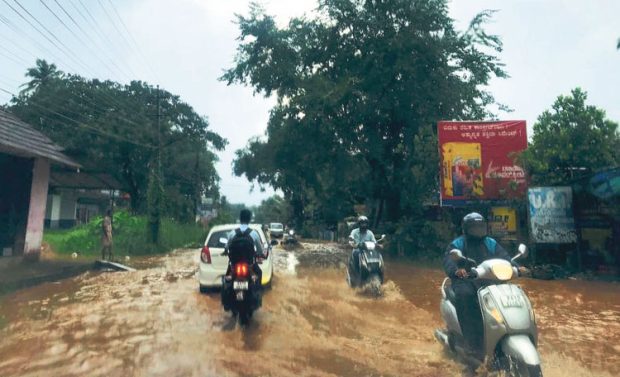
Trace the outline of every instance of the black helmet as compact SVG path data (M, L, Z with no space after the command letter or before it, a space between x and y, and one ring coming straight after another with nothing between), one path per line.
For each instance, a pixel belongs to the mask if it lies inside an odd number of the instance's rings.
M463 234L475 238L483 238L487 236L487 223L483 216L475 212L473 212L468 214L463 218L462 225Z

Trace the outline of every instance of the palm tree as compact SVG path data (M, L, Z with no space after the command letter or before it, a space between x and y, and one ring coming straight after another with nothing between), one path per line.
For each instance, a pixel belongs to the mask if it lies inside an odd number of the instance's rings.
M45 60L41 59L36 59L36 67L30 68L26 72L25 76L31 78L31 79L28 83L21 85L26 87L21 91L22 94L26 93L30 93L36 91L40 87L46 84L55 79L62 78L63 72L58 70L55 64L48 64Z

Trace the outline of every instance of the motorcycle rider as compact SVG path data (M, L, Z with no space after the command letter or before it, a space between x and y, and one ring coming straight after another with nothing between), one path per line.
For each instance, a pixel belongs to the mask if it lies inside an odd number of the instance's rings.
M457 249L461 251L464 257L472 259L479 263L489 259L501 258L510 261L510 256L502 246L494 239L487 236L487 223L481 214L473 212L466 215L462 221L462 229L463 235L452 241L447 248L443 263L445 273L451 278L452 288L456 297L455 307L461 328L469 349L475 357L483 356L483 329L482 316L480 311L477 292L483 283L478 280L468 280L469 272L472 265L465 260L455 261L449 257L450 250Z
M368 229L369 225L369 221L367 217L362 215L358 217L357 221L358 225L358 228L353 229L350 234L349 238L354 247L349 263L353 270L359 275L359 264L360 264L359 260L360 252L359 245L364 242L370 241L377 242L373 233L373 232Z
M235 237L241 237L245 234L249 234L253 241L254 247L253 253L254 259L252 262L252 269L257 278L256 290L257 298L260 307L260 296L258 292L262 289L262 272L256 260L264 257L264 251L260 236L256 230L249 228L249 226L252 216L251 210L244 209L240 211L239 219L240 227L232 231L227 235L228 241L223 255L229 255L229 246ZM228 287L224 286L222 290L222 301L224 304L225 310L228 306L227 298L232 295L232 286ZM231 275L231 266L229 265L225 275L227 276Z

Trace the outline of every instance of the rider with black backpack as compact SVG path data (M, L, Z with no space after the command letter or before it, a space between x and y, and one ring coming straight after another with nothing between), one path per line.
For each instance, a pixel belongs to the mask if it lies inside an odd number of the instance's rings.
M225 249L225 253L229 258L229 266L225 276L231 275L231 266L242 260L248 262L252 267L252 271L257 277L255 286L259 292L262 287L261 283L262 279L262 271L257 262L257 258L261 258L264 254L263 247L259 233L248 226L252 217L252 213L247 209L241 210L239 218L240 222L240 227L228 233L228 241ZM232 295L231 288L224 285L222 292L222 301L226 310L228 305L227 299ZM260 297L257 298L260 306Z

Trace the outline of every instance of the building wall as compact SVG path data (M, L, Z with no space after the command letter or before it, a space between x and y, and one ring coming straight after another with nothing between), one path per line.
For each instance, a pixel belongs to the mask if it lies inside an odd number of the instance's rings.
M53 194L48 195L47 200L47 207L45 219L45 226L51 229L65 229L70 228L76 225L76 218L78 194L76 190L72 189L55 189Z
M45 226L51 229L58 229L60 221L60 212L61 194L52 194L47 196L47 204L45 222Z

